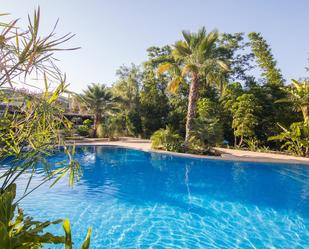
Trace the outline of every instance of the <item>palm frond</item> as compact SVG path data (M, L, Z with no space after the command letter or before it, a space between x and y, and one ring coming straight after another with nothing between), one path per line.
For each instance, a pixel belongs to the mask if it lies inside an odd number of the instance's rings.
M298 90L300 90L300 89L302 86L302 84L298 81L294 79L292 79L292 83L294 87Z
M180 84L183 82L183 78L180 76L176 76L168 83L168 87L167 87L170 92L172 93L176 93L179 88Z
M182 74L182 78L183 77L189 74L189 73L193 73L197 74L198 72L198 67L196 65L192 64L186 64L182 69L181 76Z
M192 53L190 49L186 43L187 42L181 41L177 41L174 46L174 48L172 52L173 55L176 60L178 60L183 57L190 55Z
M157 70L157 74L160 75L170 70L173 66L171 63L167 62L160 64Z
M182 34L187 44L190 45L191 43L191 37L192 39L190 31L188 31L184 30L183 32L182 30Z
M217 63L223 70L228 71L229 71L229 66L226 64L227 63L221 60L217 60Z

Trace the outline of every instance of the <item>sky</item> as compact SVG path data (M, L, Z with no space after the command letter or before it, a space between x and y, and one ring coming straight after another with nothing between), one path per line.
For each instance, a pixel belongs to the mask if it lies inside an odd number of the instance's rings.
M218 1L194 0L82 0L0 0L0 13L9 12L12 18L21 18L20 26L27 24L27 14L33 12L34 8L40 5L42 17L41 32L47 34L59 17L59 23L57 31L59 35L71 32L77 35L69 42L68 46L81 46L80 51L62 52L55 56L60 60L58 65L66 74L71 90L79 92L92 82L98 82L110 85L116 80L115 72L122 65L139 64L147 59L146 49L151 46L163 46L167 44L171 44L180 39L182 30L197 31L200 27L205 26L207 30L217 29L221 32L260 32L270 45L275 58L285 78L289 81L290 79L308 76L305 67L309 67L309 34L308 30L309 18L309 0L222 0Z

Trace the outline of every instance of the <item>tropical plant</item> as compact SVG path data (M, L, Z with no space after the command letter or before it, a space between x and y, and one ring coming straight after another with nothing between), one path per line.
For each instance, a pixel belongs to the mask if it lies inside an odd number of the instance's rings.
M73 242L71 238L71 232L69 220L63 220L47 221L43 222L39 221L35 221L32 217L26 216L21 208L17 209L17 205L14 201L16 194L16 184L11 184L4 193L3 192L0 196L0 248L6 249L17 248L33 249L40 248L47 244L65 244L65 249L72 249ZM57 236L47 232L43 232L46 228L52 225L56 225L62 223L65 232L65 236ZM87 236L80 249L88 249L90 245L90 236L92 228L90 227L88 230Z
M42 231L50 225L58 224L60 220L41 222L33 221L32 217L24 217L22 210L15 211L19 202L45 183L50 182L51 186L64 176L68 175L70 185L77 181L81 173L80 165L74 159L74 148L70 148L65 145L61 130L70 129L71 124L63 114L63 110L58 101L60 97L66 90L65 78L55 65L54 52L62 50L59 46L71 38L70 34L57 38L54 30L45 37L39 34L40 8L34 12L33 20L29 15L29 24L27 30L22 30L16 26L18 19L8 23L0 23L1 28L0 43L0 102L7 104L0 118L0 137L1 141L0 152L0 163L1 167L0 182L0 248L40 248L46 243L65 243L62 238ZM28 84L28 76L35 72L39 78L44 78L45 88L41 94L22 93L14 90L12 86L18 81L22 84ZM56 168L45 159L61 145L68 160L63 161ZM20 190L19 200L14 200L16 193L16 185L22 176L29 176L25 188ZM45 175L38 185L33 184L32 178L39 168L41 173L43 168ZM50 91L48 84L50 78L60 80L59 84L54 91ZM18 100L18 105L11 104ZM5 162L7 166L3 166Z
M255 134L254 131L255 126L259 123L256 114L256 113L260 111L261 107L259 106L257 101L254 95L246 93L236 99L236 101L232 107L233 118L232 127L234 130L235 141L234 144L235 145L241 146L243 142L243 139L247 137L251 137ZM237 137L240 137L239 143L237 143Z
M137 136L142 133L140 113L140 85L142 76L139 68L133 64L131 67L122 66L118 71L117 69L117 75L119 78L116 83L114 83L111 89L113 95L117 100L118 111L117 116L122 116L123 118L117 121L123 120L121 135L130 135Z
M207 34L205 28L201 28L197 33L193 33L185 31L182 32L184 40L176 42L172 51L172 55L175 63L168 62L161 64L158 70L158 74L167 71L172 75L172 79L168 85L168 89L173 92L177 90L180 84L185 82L186 77L189 77L191 81L188 102L188 108L186 120L186 127L185 146L187 146L192 134L193 125L193 121L196 111L196 106L198 98L199 86L207 77L222 70L228 70L227 64L222 60L218 56L216 43L219 35L217 31L213 31Z
M219 109L217 104L207 98L203 98L198 100L197 107L197 117L194 121L194 127L193 132L194 141L199 140L202 148L203 147L207 150L209 146L218 145L223 144L223 131L219 115L218 116Z
M83 124L78 127L77 131L79 135L84 136L89 136L91 131L91 126L93 122L92 120L88 119L87 119L83 121Z
M286 149L287 151L300 156L309 156L309 81L305 80L304 82L300 82L296 80L292 80L292 86L287 89L288 94L287 98L278 100L278 103L286 102L292 104L294 111L299 112L301 111L303 116L303 122L298 122L292 123L288 129L283 126L279 124L277 125L283 130L280 134L275 136L271 136L268 140L272 141L275 140L279 140L280 142L284 142L280 149Z
M161 129L155 132L150 138L152 143L151 146L154 149L164 150L177 152L181 152L183 143L181 136L173 131L170 127L166 127L166 129Z
M158 60L163 56L170 54L170 50L168 47L160 48L153 48L155 47L148 49L148 53L149 59L144 65L144 69L140 94L141 114L140 112L141 117L143 132L143 136L147 138L151 136L155 131L166 126L169 109L169 101L168 97L165 92L166 86L168 80L166 76L162 75L155 75L158 67L157 59Z
M275 102L280 103L284 102L291 103L294 109L294 111L298 112L302 112L304 122L307 122L309 118L309 80L305 80L302 82L296 80L292 80L292 86L289 88L287 88L288 95L287 98L281 99Z
M92 83L94 84L88 85L87 89L83 91L83 94L79 95L81 100L84 102L88 109L94 116L94 128L95 132L94 136L96 137L96 132L100 123L101 123L103 116L107 116L110 112L114 110L115 104L115 99L110 91L105 85L101 84L96 84Z
M0 86L9 85L11 88L16 81L13 80L22 75L27 76L34 72L40 74L45 73L50 77L59 80L60 72L56 65L55 66L54 52L64 50L75 50L79 48L62 48L59 46L74 37L74 34L69 33L58 38L55 32L57 26L57 22L56 24L51 32L45 36L41 36L39 32L40 20L41 16L40 9L39 7L35 12L32 19L29 14L28 18L29 22L27 30L23 30L17 26L19 18L7 23L0 23L1 32L0 33L0 49L1 53L0 68ZM24 80L22 84L30 84L25 81L29 79L25 77L20 77L18 81ZM4 13L0 13L0 17L8 14Z
M288 129L278 124L280 128L281 128L283 132L278 135L270 137L269 140L278 140L284 143L283 144L280 148L296 155L309 157L309 124L308 120L305 122L299 122L291 124L291 125Z

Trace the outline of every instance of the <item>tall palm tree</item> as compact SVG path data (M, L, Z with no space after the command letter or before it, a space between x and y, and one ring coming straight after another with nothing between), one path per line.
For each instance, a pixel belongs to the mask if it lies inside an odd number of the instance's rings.
M96 135L96 131L101 121L102 117L112 110L113 110L115 100L112 94L108 88L103 84L98 84L93 83L90 85L88 85L87 89L82 92L84 93L80 95L80 99L84 102L89 111L94 114L94 123L95 137Z
M226 63L218 58L218 48L216 44L219 35L217 31L213 31L207 34L205 29L203 26L197 33L193 33L186 31L182 32L184 40L177 41L173 46L172 55L175 62L166 62L161 64L158 69L158 73L162 73L167 71L171 74L172 78L168 85L168 89L173 92L178 90L180 84L184 82L187 78L191 80L189 94L187 115L186 122L186 127L185 146L187 146L191 138L192 127L193 125L193 120L195 116L197 100L198 100L199 84L205 79L209 81L210 76L214 77L214 73L224 70L228 70L228 67Z
M286 102L291 103L294 107L295 111L299 112L300 111L302 112L303 118L305 122L309 121L309 80L304 80L306 81L302 82L296 80L292 80L292 86L288 91L288 96L287 98L276 101L277 103L282 102Z

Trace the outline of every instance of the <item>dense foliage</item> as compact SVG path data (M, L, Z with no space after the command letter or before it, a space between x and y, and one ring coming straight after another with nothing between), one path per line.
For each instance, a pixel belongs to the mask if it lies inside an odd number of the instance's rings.
M72 98L72 110L93 115L93 120L86 119L76 130L81 136L100 137L134 136L151 138L153 148L179 152L210 153L213 146L224 146L245 147L251 150L281 150L298 155L309 157L309 79L291 80L291 85L286 83L268 44L261 34L253 32L246 37L243 33L227 34L216 31L208 32L203 28L196 33L182 31L183 39L172 44L162 47L150 47L147 51L149 59L140 65L123 66L117 71L118 79L111 87L99 83L90 85L82 94L75 94ZM74 160L74 147L66 147L64 133L72 130L72 123L66 117L60 99L67 91L65 77L56 66L54 55L56 51L77 49L61 49L61 45L73 37L70 33L58 38L55 33L55 27L49 35L41 36L39 32L40 14L39 8L34 14L33 18L29 17L29 24L27 30L21 30L17 25L18 19L8 23L0 23L0 101L2 105L0 120L0 248L39 248L49 243L64 244L66 249L72 248L72 239L69 220L60 220L40 222L26 215L18 205L20 200L28 196L44 183L55 184L66 175L71 186L77 181L82 173L79 163ZM14 88L15 84L29 85L28 78L35 75L44 82L45 88L39 93L22 93ZM56 166L47 162L46 157L58 149L61 145L68 159ZM64 236L56 236L45 231L46 227L63 223ZM27 177L28 181L18 200L16 200L16 187L21 176ZM46 173L39 185L34 185L32 178L39 168ZM83 249L89 248L91 229L89 227L87 236L82 246ZM258 78L253 76L253 68L259 68L262 73ZM50 89L50 82L57 83L56 89Z
M291 84L287 84L275 60L269 45L260 33L253 32L246 35L242 33L231 34L214 31L207 33L203 27L197 33L183 32L183 40L178 41L173 44L162 47L151 47L147 50L148 59L139 66L133 65L129 67L123 66L118 70L119 80L110 87L110 91L116 99L118 111L106 115L106 132L118 136L125 135L152 138L155 147L167 150L185 150L195 153L207 153L212 146L232 146L258 150L282 150L299 155L305 155L309 145L303 140L308 138L305 131L306 124L301 124L308 119L308 83L307 79L293 80ZM298 144L302 144L302 149L294 149L286 144L292 139L282 133L295 126L299 127L301 135L293 135ZM170 133L179 135L182 141L180 146L166 146L166 141L170 136L172 145L175 138ZM162 145L157 145L158 137L162 137ZM261 74L259 78L254 76L259 70Z

